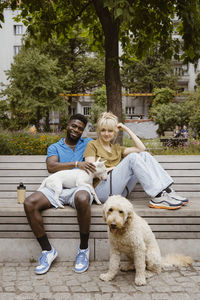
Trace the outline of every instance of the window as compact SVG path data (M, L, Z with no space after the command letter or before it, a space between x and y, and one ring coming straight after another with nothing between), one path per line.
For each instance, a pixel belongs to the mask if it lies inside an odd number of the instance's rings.
M134 114L135 107L126 107L126 115L130 115Z
M23 25L14 25L14 34L17 35L22 35L23 33Z
M75 113L75 108L71 107L71 115L74 115Z
M14 46L14 56L18 54L22 46Z
M175 75L182 76L184 76L184 71L182 67L176 67L175 70Z
M91 107L87 106L83 107L83 113L85 116L89 116L90 114Z

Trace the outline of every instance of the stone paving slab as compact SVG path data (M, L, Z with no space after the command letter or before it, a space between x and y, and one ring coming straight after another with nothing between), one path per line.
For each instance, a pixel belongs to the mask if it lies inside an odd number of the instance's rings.
M157 276L147 280L147 285L139 287L134 284L134 272L129 272L125 273L120 271L113 281L106 283L99 279L99 275L107 270L108 266L108 262L91 262L88 271L82 274L77 274L73 272L73 262L61 262L55 261L47 274L43 275L35 275L34 270L36 263L0 263L0 300L15 300L32 299L71 300L108 300L112 299L119 300L150 300L200 300L200 260L193 262L192 266L181 268L169 268Z

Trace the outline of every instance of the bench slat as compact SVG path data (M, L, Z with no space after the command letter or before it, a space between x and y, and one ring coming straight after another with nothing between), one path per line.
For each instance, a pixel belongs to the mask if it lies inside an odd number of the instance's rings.
M200 234L200 225L196 224L195 225L187 224L177 224L179 225L174 224L170 225L162 224L155 224L157 225L150 224L150 228L151 227L153 231L160 232L199 232ZM77 223L73 224L69 223L71 224L45 224L45 230L48 232L57 232L55 231L64 232L70 231L75 232L79 232L79 227ZM30 225L26 224L0 224L0 232L7 231L18 232L27 231L27 232L31 231ZM107 232L107 226L104 224L91 224L90 231L91 232Z
M0 163L2 163L9 162L7 163L14 162L28 162L26 163L33 162L40 162L42 163L46 161L46 156L44 155L16 155L18 156L12 155L0 155Z
M200 167L198 163L196 162L182 162L178 163L170 162L162 162L161 164L165 170L174 170L172 169L179 170L188 169L195 170L195 169L199 170Z
M189 184L173 184L173 189L177 191L198 191L200 190L200 186L196 184L192 184L188 183ZM5 191L16 192L19 182L18 181L15 185L13 184L3 184L5 185L0 184L0 194L5 195L4 193ZM24 182L26 186L26 191L29 191L34 192L40 185L40 183L36 184L32 184L26 183ZM135 188L134 187L134 192L143 192L143 190L140 184L137 184Z
M1 171L0 173L0 186L1 188L4 184L8 184L12 185L14 183L18 184L19 183L19 179L21 179L21 181L27 184L27 183L32 184L37 184L41 183L46 176L40 177L22 177L24 176L18 177L1 177ZM185 184L186 183L196 183L200 184L200 177L196 176L188 177L179 177L173 176L174 182L177 183Z
M176 189L177 192L181 193L181 195L186 197L199 196L200 198L200 191L195 189L190 188L192 189L188 190L180 189L181 190ZM13 199L13 198L17 199L17 191L0 191L0 200L3 199ZM129 196L129 198L151 198L143 191L133 191ZM26 197L27 197L37 190L28 190L30 191L26 191ZM39 185L38 186L39 188Z
M171 224L180 225L186 224L191 225L197 224L200 225L200 218L198 217L175 217L177 218L171 217L145 217L144 219L150 224L154 225L159 224L167 225ZM56 217L48 216L44 216L43 219L44 224L76 224L77 222L77 218L76 216L72 216L60 217L62 216ZM8 216L3 217L1 216L0 220L0 224L28 224L27 218L24 216L12 216L8 217ZM102 216L101 215L99 216L92 216L91 219L91 224L105 224L105 223Z
M29 169L27 170L32 170L34 169L39 170L43 169L46 170L46 163L39 163L21 162L14 162L16 163L10 162L12 163L0 163L0 173L2 169L3 170L10 170L10 172L16 170L24 170Z
M12 172L9 170L1 170L0 172L0 176L3 177L7 176L7 177L11 176L9 177L36 177L34 176L46 177L49 175L47 171L48 170L24 170L18 169L20 170L15 170ZM200 171L199 169L193 170L184 170L186 169L176 170L177 169L171 170L172 169L166 171L173 177L174 176L186 177L187 176L189 177L200 176Z
M170 235L169 232L154 232L156 238L163 239L200 239L200 232L170 232ZM48 237L54 239L71 239L69 238L79 239L79 232L48 232L47 230ZM34 236L32 232L0 232L0 238L17 238L21 239L22 238L26 238L31 239L29 238L34 238ZM107 236L107 232L91 232L90 234L90 238L103 239L107 239L108 235Z
M18 169L20 170L15 170L12 172L9 170L1 170L0 172L1 176L14 177L28 177L26 176L31 177L37 176L44 177L42 176L47 177L49 175L47 170L24 170Z
M46 171L46 164L44 161L43 163L39 162L1 162L0 165L0 170L11 170L26 169L31 170L36 169L40 170L41 169L45 169ZM193 162L178 162L162 162L161 164L166 170L171 169L191 169L193 170L198 169L200 168L198 163L195 161Z

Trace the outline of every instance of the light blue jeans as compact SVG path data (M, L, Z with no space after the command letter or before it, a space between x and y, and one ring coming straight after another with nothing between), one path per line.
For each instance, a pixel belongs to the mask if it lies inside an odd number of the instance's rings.
M141 152L139 153L132 153L128 155L116 166L112 172L112 195L119 194L126 197L127 195L127 188L130 193L135 186L138 181L149 196L154 197L166 188L173 183L173 179L169 175L157 161L152 155L147 152ZM110 193L110 174L106 181L101 181L95 189L100 201L103 203L106 201Z

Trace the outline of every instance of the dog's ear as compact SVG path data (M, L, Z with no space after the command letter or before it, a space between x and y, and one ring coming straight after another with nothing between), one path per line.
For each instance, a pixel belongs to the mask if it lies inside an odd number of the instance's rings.
M130 210L129 208L128 213L128 219L130 222L133 218L133 210L132 209Z
M101 158L102 157L98 157L97 161L95 162L100 162Z
M105 222L106 222L106 217L107 219L106 212L105 205L103 206L102 215Z
M100 163L104 163L103 164L107 161L105 160Z

